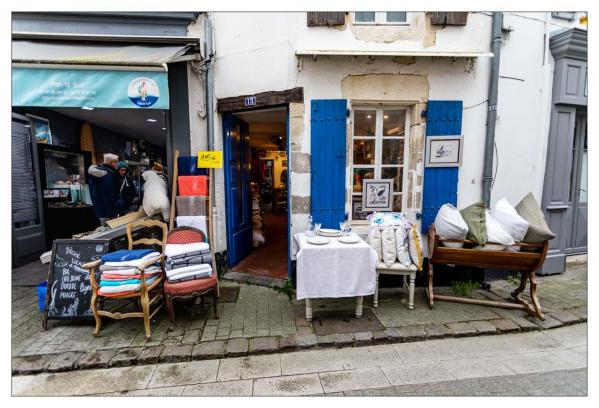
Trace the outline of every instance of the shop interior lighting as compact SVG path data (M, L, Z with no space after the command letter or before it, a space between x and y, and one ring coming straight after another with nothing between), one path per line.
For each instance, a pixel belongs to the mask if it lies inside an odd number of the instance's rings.
M153 123L158 121L155 119L150 118L146 119L147 122L151 122Z
M81 109L90 111L95 109L92 107L83 106L85 107L81 107Z

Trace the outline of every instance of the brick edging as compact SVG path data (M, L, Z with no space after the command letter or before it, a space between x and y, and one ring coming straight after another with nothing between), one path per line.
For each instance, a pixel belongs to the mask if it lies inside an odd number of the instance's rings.
M548 314L545 321L522 318L508 318L441 324L412 325L386 329L382 331L339 334L325 336L303 335L244 338L237 338L209 341L186 345L139 347L131 347L119 350L102 350L19 356L12 358L12 375L26 375L90 369L119 367L160 363L171 363L277 353L311 349L358 347L384 344L403 343L448 338L465 337L547 330L587 322L587 317L576 316L569 312L561 311Z

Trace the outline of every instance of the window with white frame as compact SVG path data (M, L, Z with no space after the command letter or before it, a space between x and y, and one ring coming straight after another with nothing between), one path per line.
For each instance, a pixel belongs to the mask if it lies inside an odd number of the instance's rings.
M370 11L368 12L354 12L354 16L353 23L359 25L405 25L409 24L407 12L390 11L386 11L378 12Z
M393 179L393 211L402 212L405 201L405 189L404 176L407 170L409 131L409 116L406 108L398 107L355 107L352 112L353 133L352 131L351 182L352 200L351 205L352 223L364 223L369 213L362 211L362 185L364 179Z

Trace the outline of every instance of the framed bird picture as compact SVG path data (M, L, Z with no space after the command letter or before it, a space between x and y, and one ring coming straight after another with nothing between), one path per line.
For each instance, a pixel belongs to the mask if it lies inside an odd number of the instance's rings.
M391 211L393 203L393 183L394 179L363 179L363 195L362 212L381 211Z
M462 159L463 141L463 136L459 135L460 136L430 136L426 137L426 146L425 167L459 167Z

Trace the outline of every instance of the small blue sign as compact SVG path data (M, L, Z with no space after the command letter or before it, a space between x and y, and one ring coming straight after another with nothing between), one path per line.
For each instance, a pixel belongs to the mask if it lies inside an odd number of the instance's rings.
M256 105L256 97L254 96L250 97L246 97L244 101L245 106L251 106Z

